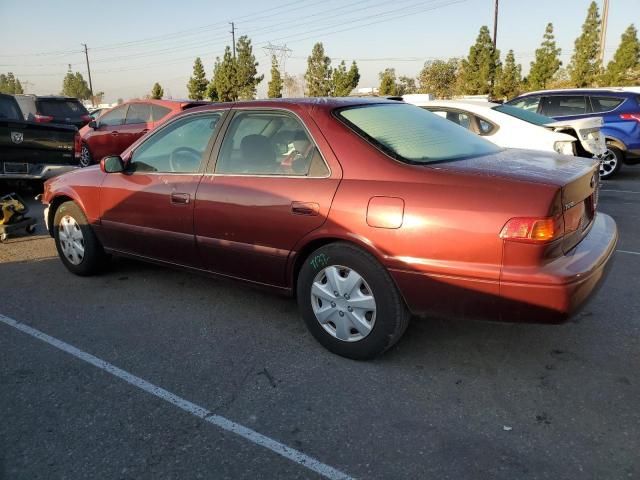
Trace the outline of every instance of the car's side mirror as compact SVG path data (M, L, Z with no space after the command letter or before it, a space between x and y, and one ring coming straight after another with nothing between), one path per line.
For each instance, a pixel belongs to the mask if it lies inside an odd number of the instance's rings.
M120 173L124 171L125 165L123 159L119 156L108 156L101 159L100 166L101 170L105 173Z
M89 127L95 130L96 129L98 128L98 124L97 124L96 120L91 120L88 124Z

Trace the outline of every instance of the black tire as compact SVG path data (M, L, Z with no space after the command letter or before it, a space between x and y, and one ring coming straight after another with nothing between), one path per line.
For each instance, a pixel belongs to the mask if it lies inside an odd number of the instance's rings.
M309 330L319 343L332 352L341 356L358 360L370 359L383 353L399 340L408 326L410 314L392 278L382 265L371 255L355 246L344 242L337 242L322 246L305 259L298 276L297 285L297 299L302 316ZM356 271L366 283L375 299L375 320L369 334L356 341L343 341L331 334L321 325L314 312L311 291L314 280L326 267L339 266ZM351 333L358 332L352 328Z
M61 260L67 269L76 275L87 276L100 272L106 264L108 258L94 232L81 209L71 200L60 205L55 212L53 230L56 247ZM74 220L82 235L82 241L84 248L84 253L79 263L74 264L68 256L64 252L61 244L60 233L62 219L68 216Z
M603 156L600 167L600 179L605 180L614 177L620 169L624 160L624 153L618 148L612 145L607 144L607 150Z
M80 163L79 162L80 167L87 167L93 164L93 158L88 146L84 141L81 148Z

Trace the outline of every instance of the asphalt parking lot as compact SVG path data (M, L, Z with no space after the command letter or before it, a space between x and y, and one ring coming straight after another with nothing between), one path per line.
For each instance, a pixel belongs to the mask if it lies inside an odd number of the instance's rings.
M500 324L440 319L414 319L402 341L384 356L372 362L354 362L331 354L315 342L302 323L294 301L222 281L119 259L107 273L93 278L77 278L65 270L41 224L35 236L16 237L0 247L0 378L0 478L15 479L308 478L413 479L619 479L640 477L640 294L640 167L627 168L603 186L599 209L615 217L621 236L612 271L597 295L575 320L560 326ZM79 350L77 356L33 335L30 327ZM248 430L221 429L223 419ZM277 453L279 445L289 447L289 458ZM200 417L184 400L206 410ZM7 323L12 319L28 327L22 331ZM86 361L90 354L102 362L99 367ZM115 376L112 366L120 369L131 377Z

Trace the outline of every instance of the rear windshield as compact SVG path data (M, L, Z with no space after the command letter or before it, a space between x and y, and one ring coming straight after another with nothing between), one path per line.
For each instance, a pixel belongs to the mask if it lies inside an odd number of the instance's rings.
M16 102L11 98L4 97L0 97L0 119L18 120L22 120L23 118L22 112L20 111Z
M38 110L40 114L55 117L76 117L84 115L88 115L88 111L86 109L80 102L72 100L50 100L38 100Z
M492 109L535 125L543 126L557 121L552 118L530 111L515 107L511 105L504 104L492 108Z
M409 163L424 164L484 155L499 152L500 148L463 128L428 111L418 107L401 103L396 104L379 104L342 108L336 113L350 127L393 158Z

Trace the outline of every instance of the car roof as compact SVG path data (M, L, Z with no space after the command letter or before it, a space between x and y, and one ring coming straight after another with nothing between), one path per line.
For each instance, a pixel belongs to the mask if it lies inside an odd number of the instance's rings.
M550 94L554 95L559 94L565 94L577 93L588 94L592 93L597 94L606 93L622 95L632 95L638 92L622 87L592 87L590 88L577 88L555 89L541 90L529 92L520 95L517 97L523 97L533 95L546 94Z
M59 95L46 95L24 94L15 94L17 95L15 96L32 98L38 100L74 100L79 101L79 99L75 97Z

